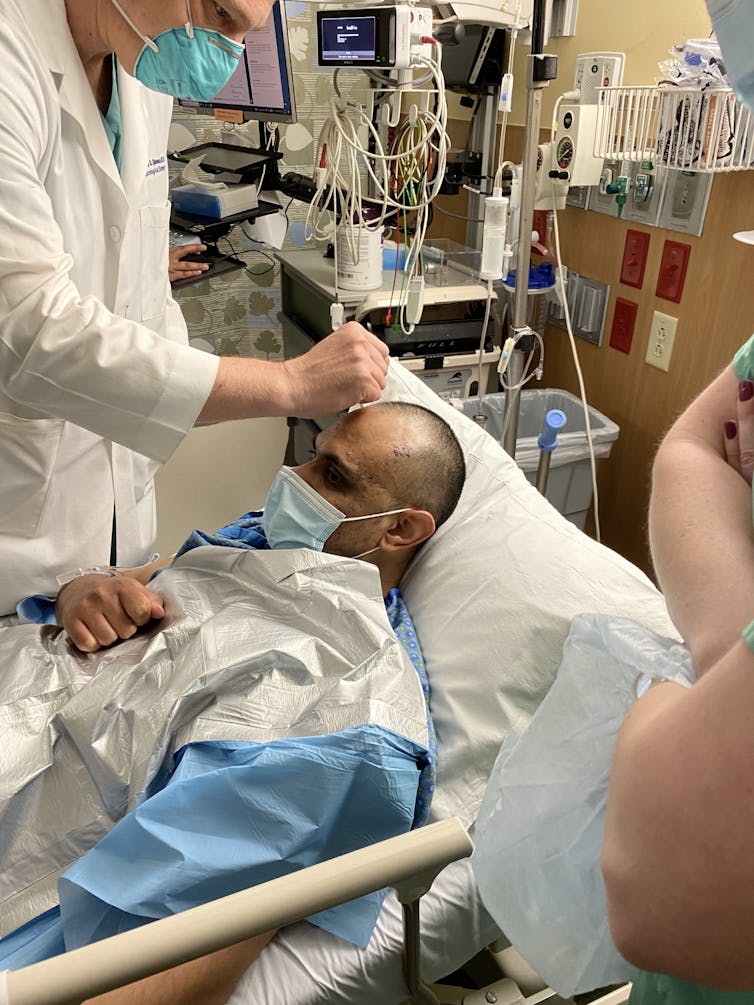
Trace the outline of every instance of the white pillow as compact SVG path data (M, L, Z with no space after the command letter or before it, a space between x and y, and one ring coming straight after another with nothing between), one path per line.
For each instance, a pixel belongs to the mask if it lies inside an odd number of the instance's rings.
M531 486L513 460L489 434L443 400L398 362L392 360L384 400L412 401L436 411L450 424L464 449L468 477L456 513L418 553L401 584L426 660L432 693L431 706L439 744L438 784L432 810L435 818L457 814L468 827L475 816L502 739L511 731L521 732L553 682L572 617L577 613L598 612L627 615L661 634L677 637L660 594L642 572L612 551L593 541L567 521Z

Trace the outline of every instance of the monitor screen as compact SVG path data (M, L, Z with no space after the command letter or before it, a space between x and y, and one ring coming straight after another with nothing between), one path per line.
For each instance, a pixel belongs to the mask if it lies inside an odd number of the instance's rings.
M345 60L354 61L364 60L374 63L376 55L376 19L374 15L356 16L352 15L345 17L341 14L333 17L323 16L319 23L322 39L321 44L323 60L332 61Z
M295 99L288 47L287 23L284 2L278 0L273 6L266 24L259 30L248 32L245 38L245 51L234 74L226 85L210 102L180 101L181 106L212 114L221 119L238 122L251 120L285 122L296 122Z

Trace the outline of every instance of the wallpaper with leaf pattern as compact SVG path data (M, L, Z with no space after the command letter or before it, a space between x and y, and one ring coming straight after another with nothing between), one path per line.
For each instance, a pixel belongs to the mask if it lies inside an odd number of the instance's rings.
M173 290L187 322L191 344L219 355L248 356L271 360L282 359L282 339L278 315L280 311L279 267L257 251L249 250L252 246L240 229L236 228L229 236L229 243L221 241L218 247L224 251L233 251L247 263L248 271L239 270ZM326 116L332 94L332 71L317 69L315 5L290 0L287 4L290 55L293 70L298 122L280 126L281 173L290 170L312 176L317 138ZM258 126L252 122L240 127L225 126L209 117L194 114L175 104L173 137L179 137L181 148L212 140L257 146ZM289 222L284 248L311 248L312 253L322 253L313 244L305 245L304 223L307 205L279 196ZM352 72L343 83L349 94L366 96L367 84L364 74ZM171 161L171 184L180 183L180 166Z

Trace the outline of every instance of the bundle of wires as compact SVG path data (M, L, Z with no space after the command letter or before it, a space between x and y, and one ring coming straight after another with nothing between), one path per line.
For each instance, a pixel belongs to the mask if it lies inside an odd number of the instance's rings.
M318 186L306 219L307 240L333 240L336 225L347 243L351 260L358 263L363 231L382 231L396 215L407 247L397 314L403 332L410 334L417 319L413 310L406 315L411 290L423 286L423 262L421 251L430 219L429 208L443 183L450 140L447 133L447 107L441 67L441 48L429 37L421 41L433 44L433 58L416 55L412 71L398 71L398 80L377 71L367 71L376 87L375 99L387 109L393 99L399 104L402 93L430 83L421 93L431 110L412 104L407 117L394 128L387 144L383 144L380 134L362 105L340 93L337 70L333 81L336 93L331 102L330 115L321 130L318 147ZM425 72L415 80L414 70L423 67ZM360 137L364 132L369 139L366 146ZM338 265L336 256L336 295Z

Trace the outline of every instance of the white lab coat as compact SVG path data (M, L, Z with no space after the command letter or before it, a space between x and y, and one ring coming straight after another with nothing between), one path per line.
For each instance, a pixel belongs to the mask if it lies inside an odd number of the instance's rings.
M124 131L122 173L118 173L93 95L68 28L64 0L0 0L0 441L0 615L11 611L23 595L56 591L56 575L73 568L109 562L113 507L116 513L119 565L144 562L154 538L155 521L152 477L159 463L167 459L193 424L213 385L218 359L187 346L185 324L168 291L167 250L169 214L166 154L171 98L152 93L120 69L118 79Z

